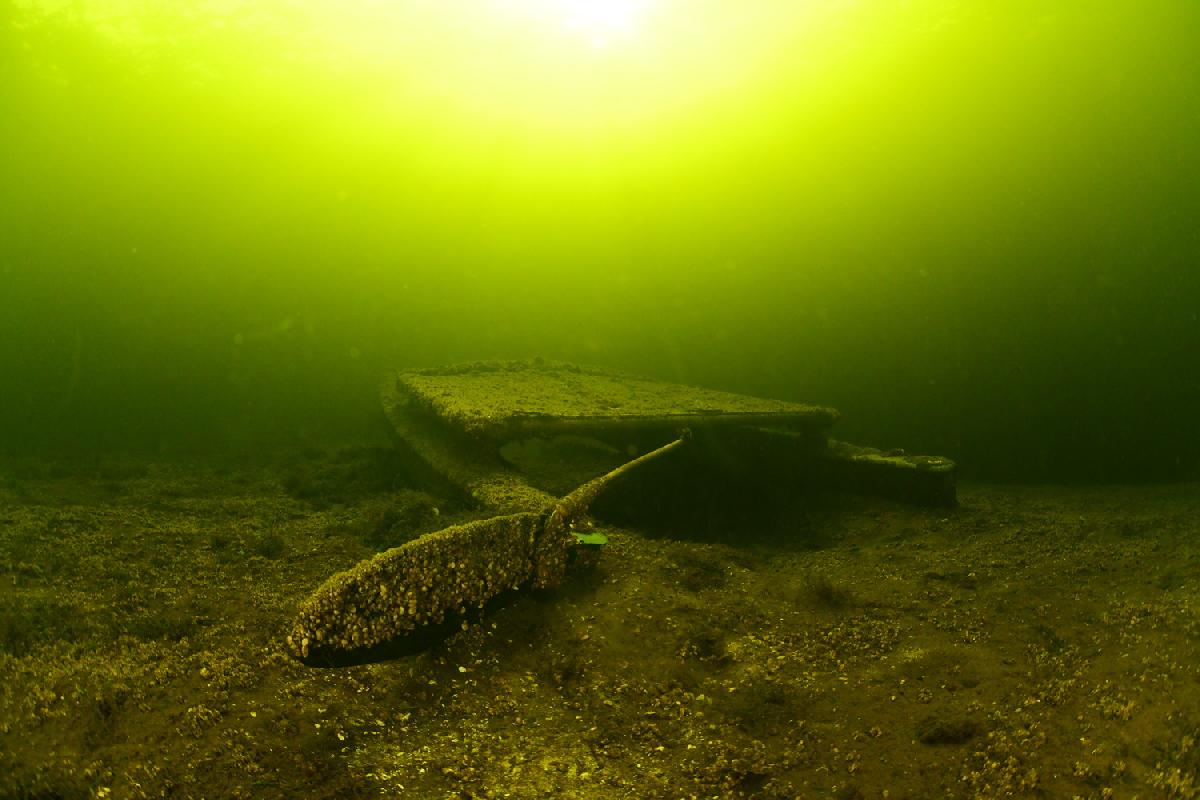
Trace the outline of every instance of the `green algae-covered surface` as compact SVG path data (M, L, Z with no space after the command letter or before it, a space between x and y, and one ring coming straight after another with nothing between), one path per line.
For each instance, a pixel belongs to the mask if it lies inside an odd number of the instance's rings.
M750 422L791 423L818 429L827 428L838 416L833 409L674 384L595 368L545 362L486 362L401 374L396 377L398 386L447 422L470 433L497 438L550 430L588 430L635 424L746 424Z
M1189 798L1200 794L1200 485L1052 489L963 485L957 510L929 510L835 496L754 522L732 516L695 531L603 528L610 541L598 565L553 593L523 593L428 652L380 663L331 669L309 669L285 654L284 638L300 601L329 575L418 533L469 519L469 513L399 480L386 447L259 456L254 462L6 461L0 473L0 797L363 798L807 798L1046 797Z

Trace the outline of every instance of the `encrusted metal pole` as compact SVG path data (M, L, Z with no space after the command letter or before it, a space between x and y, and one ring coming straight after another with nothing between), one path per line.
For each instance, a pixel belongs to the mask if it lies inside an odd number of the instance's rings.
M690 437L686 432L680 438L627 463L587 483L540 512L522 512L453 526L425 535L363 561L347 571L332 576L302 603L287 642L292 654L305 659L314 651L334 652L373 647L446 619L447 614L464 613L470 608L478 608L503 591L529 585L540 588L556 586L564 579L572 548L580 546L571 529L593 501L612 482L632 470L679 447Z

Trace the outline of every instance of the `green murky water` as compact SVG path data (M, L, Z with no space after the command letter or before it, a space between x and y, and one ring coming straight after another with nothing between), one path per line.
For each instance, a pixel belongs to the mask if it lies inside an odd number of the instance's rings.
M375 385L383 370L482 358L544 356L639 371L662 378L839 407L847 438L957 458L968 476L1017 480L1150 479L1196 475L1200 443L1197 351L1200 346L1200 8L1194 2L836 3L635 3L604 12L582 3L524 2L271 3L2 0L0 29L0 448L22 454L64 449L176 451L351 438L377 425Z

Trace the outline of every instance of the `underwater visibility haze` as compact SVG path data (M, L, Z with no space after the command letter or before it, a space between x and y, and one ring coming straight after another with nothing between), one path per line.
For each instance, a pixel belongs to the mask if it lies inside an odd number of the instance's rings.
M1200 9L1192 2L786 2L511 0L148 3L135 0L3 0L0 16L0 446L13 453L72 449L173 451L354 436L377 421L375 385L384 371L478 359L543 356L841 409L850 438L957 458L966 475L1013 480L1136 480L1196 475L1200 442L1197 372L1200 224Z
M647 798L1200 798L1200 1L1166 0L0 0L0 798Z

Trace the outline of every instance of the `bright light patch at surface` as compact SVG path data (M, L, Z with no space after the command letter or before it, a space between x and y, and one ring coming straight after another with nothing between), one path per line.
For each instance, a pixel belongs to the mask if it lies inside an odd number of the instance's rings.
M213 85L236 82L239 92L265 81L280 97L324 94L319 102L355 103L375 116L374 126L401 120L410 132L415 119L436 130L437 138L477 134L481 127L543 142L606 141L694 123L693 114L739 118L746 115L718 110L802 74L821 82L822 54L836 48L855 6L837 0L729 2L725 0L265 0L199 0L181 5L139 0L15 0L28 14L67 14L146 56L147 63L182 63L195 72L195 80ZM324 116L343 119L350 109L329 107Z
M585 35L594 45L603 46L614 40L627 38L636 34L641 8L641 4L633 0L564 0L561 4L566 29Z
M632 38L638 35L649 0L497 0L500 7L511 13L522 15L537 21L548 21L562 31L586 41L594 47L606 47Z

